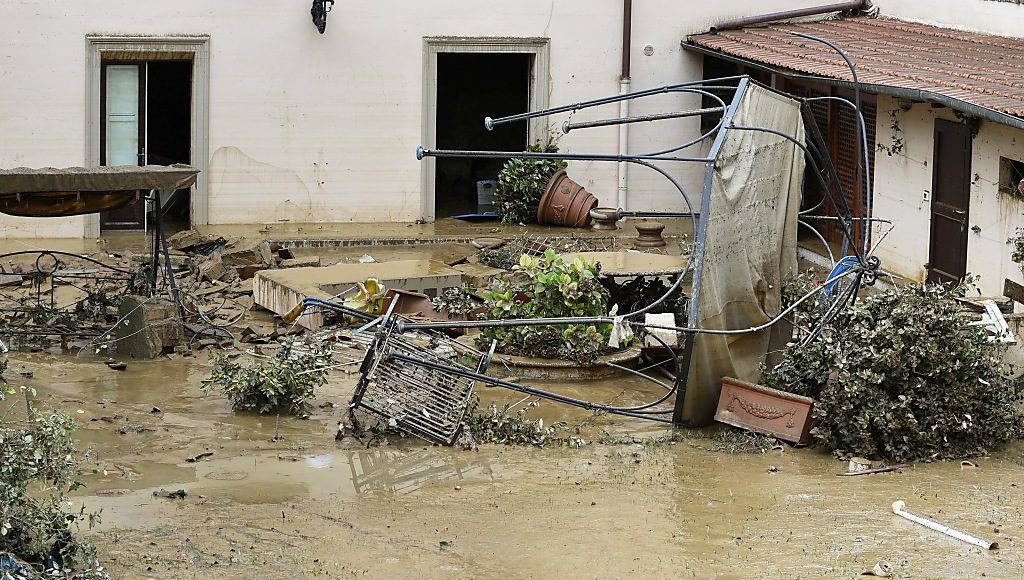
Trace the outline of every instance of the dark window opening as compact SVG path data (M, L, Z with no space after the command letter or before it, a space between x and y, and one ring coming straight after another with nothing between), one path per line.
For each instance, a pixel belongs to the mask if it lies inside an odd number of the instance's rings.
M440 149L473 150L522 151L527 147L528 128L525 121L495 127L493 131L486 131L483 121L486 116L497 117L526 112L529 106L533 56L525 53L442 53L438 55L437 72L436 146ZM478 182L496 180L505 160L499 159L437 158L435 176L435 216L439 218L486 210L480 203L485 200L478 196ZM488 193L494 189L485 188Z
M999 191L1005 193L1018 197L1024 197L1024 162L1004 157L1000 157L999 178Z

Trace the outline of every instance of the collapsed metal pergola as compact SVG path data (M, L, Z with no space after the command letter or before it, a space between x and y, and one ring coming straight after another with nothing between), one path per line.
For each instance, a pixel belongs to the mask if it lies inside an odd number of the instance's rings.
M658 329L674 331L682 335L683 353L677 357L663 340L652 334L672 355L676 376L664 395L647 404L625 407L580 400L546 390L494 378L454 362L419 356L406 348L371 348L364 361L359 390L367 384L381 385L374 369L398 365L433 373L446 374L596 411L678 424L683 422L683 395L692 362L694 339L699 334L741 334L761 331L776 323L813 294L809 294L761 326L738 329L701 328L699 315L710 209L713 203L712 186L718 156L728 134L734 131L758 131L771 133L801 149L826 198L799 213L798 224L811 228L807 220L819 217L813 214L829 204L844 236L844 248L849 247L855 252L850 264L821 285L831 297L822 326L841 311L863 283L872 283L879 263L870 255L867 235L862 248L854 245L853 227L870 227L870 221L858 220L852 217L828 151L806 102L801 105L801 118L807 130L806 142L784 132L765 127L745 126L733 122L743 95L756 82L744 75L682 83L493 119L484 119L486 129L505 124L572 112L623 101L668 94L685 94L700 97L708 106L687 110L561 124L563 132L633 123L646 123L704 115L718 115L717 123L697 137L673 147L636 154L513 152L416 148L417 159L453 157L509 159L513 158L628 163L644 167L662 176L681 196L687 211L617 211L617 216L670 217L691 217L693 246L684 268L663 296L633 311L616 316L428 322L415 322L399 319L380 325L388 340L377 340L378 346L401 338L402 333L441 331L462 328L598 324L624 325L638 329ZM654 326L639 319L682 287L687 276L692 276L685 326ZM679 163L705 165L699 211L685 188L663 165ZM705 155L685 155L686 150L711 142ZM634 372L662 386L667 386L656 379ZM859 107L846 100L860 117ZM351 407L359 407L358 395ZM397 416L397 425L402 427L402 418ZM381 415L394 422L396 417Z

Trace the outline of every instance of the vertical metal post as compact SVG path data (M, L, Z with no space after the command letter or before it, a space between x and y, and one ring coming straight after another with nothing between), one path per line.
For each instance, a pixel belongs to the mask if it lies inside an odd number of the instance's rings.
M749 84L749 77L744 76L739 82L733 98L723 116L721 127L708 153L709 160L705 164L705 173L697 235L693 246L694 269L687 325L691 328L698 328L705 245L710 214L712 188L716 159L732 124L733 118ZM683 356L679 370L680 384L685 384L688 380L695 339L695 333L690 332L685 335ZM682 424L686 389L677 389L673 415L673 423Z

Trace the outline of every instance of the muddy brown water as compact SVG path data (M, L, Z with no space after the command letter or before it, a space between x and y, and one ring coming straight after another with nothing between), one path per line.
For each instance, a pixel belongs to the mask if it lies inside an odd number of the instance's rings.
M409 439L374 448L332 439L356 376L334 371L314 404L334 402L337 408L319 408L308 421L282 417L276 443L274 417L232 413L222 396L202 396L200 383L210 370L206 358L130 362L124 372L111 371L93 356L11 353L10 381L37 388L39 406L63 408L80 422L76 436L84 456L86 487L73 498L91 510L102 509L102 524L89 533L115 578L294 578L317 577L529 578L533 577L656 578L853 578L880 560L891 562L900 578L1020 578L1024 569L1024 501L1020 444L976 460L980 468L962 470L957 462L923 463L897 473L839 478L845 464L816 449L788 449L766 453L736 454L712 451L713 442L692 432L673 444L653 442L668 429L642 421L591 414L546 402L531 415L576 426L588 445L535 448L484 445L476 452L442 448ZM1001 549L987 553L897 518L889 507L897 498L906 501L909 509L1000 543ZM656 396L658 387L627 378L559 387L567 394L630 403ZM481 391L484 401L519 401L519 395L492 388ZM184 500L153 497L159 489L187 491ZM126 423L154 430L120 435L115 430ZM211 456L189 463L186 458L211 451ZM21 368L34 372L29 380L16 374Z

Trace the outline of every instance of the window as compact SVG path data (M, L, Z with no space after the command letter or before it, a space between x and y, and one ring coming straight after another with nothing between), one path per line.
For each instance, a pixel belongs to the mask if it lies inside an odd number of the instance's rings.
M999 191L1005 193L1019 197L1024 197L1024 170L1024 162L1019 161L1003 157L1000 157L999 180Z

